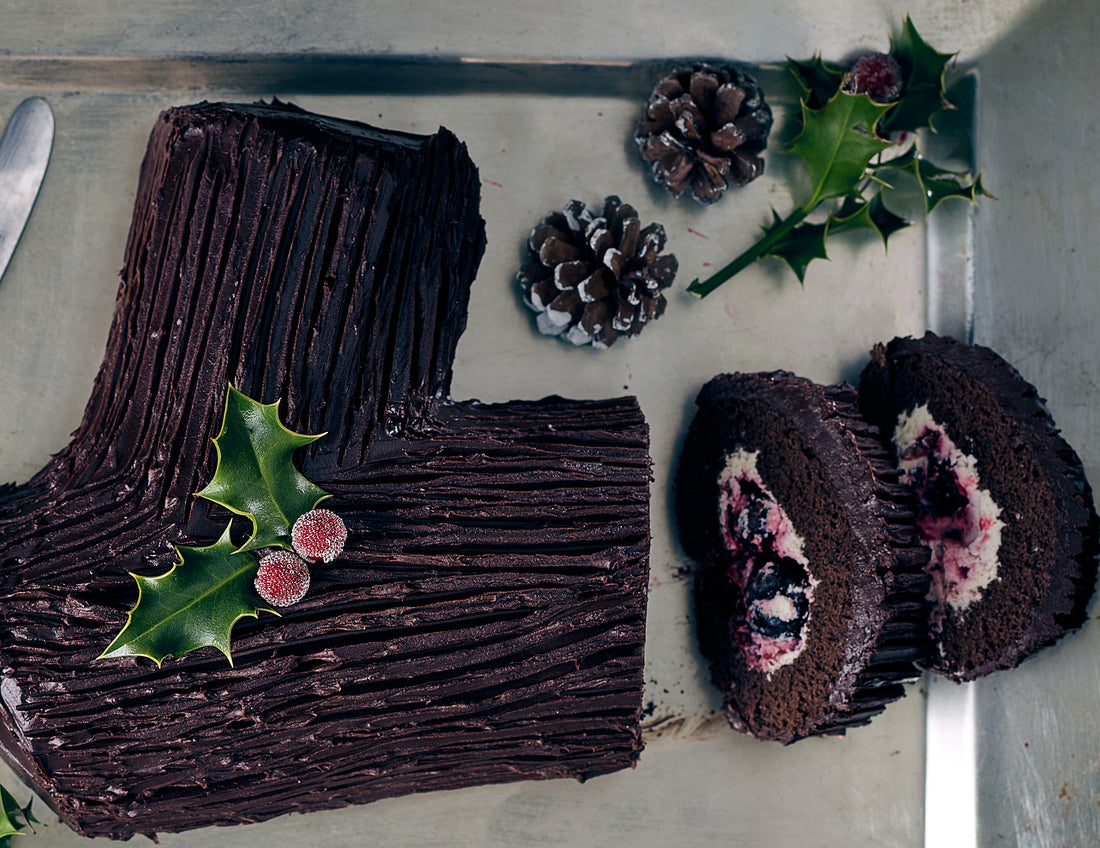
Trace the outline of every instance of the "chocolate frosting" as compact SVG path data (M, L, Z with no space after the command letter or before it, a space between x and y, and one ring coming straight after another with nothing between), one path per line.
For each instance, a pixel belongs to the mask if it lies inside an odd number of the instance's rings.
M164 112L152 132L142 170L115 314L102 366L73 441L26 485L0 487L0 753L72 827L87 835L116 837L245 822L424 790L528 778L587 777L632 765L638 754L649 536L647 427L634 399L571 401L559 398L491 405L449 399L450 371L484 241L477 172L461 143L445 129L424 137L325 118L277 102L247 106L205 103ZM232 668L214 648L156 665L142 658L97 659L137 598L131 573L160 574L174 561L171 543L210 544L230 520L228 512L192 496L213 474L213 448L228 383L264 403L278 400L289 428L327 435L301 453L303 472L335 497L325 503L348 524L348 548L331 566L315 570L308 597L276 618L243 621L234 632Z

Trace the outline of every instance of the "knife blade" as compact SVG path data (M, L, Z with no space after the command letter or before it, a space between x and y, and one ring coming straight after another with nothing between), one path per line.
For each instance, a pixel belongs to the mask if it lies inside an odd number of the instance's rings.
M925 815L924 848L976 848L978 833L976 770L976 708L974 683L958 684L931 674L927 681L926 728Z
M978 703L974 682L959 684L926 672L924 833L924 848L977 848L981 821L978 807L977 738ZM973 308L975 279L973 241L974 211L958 204L950 208L944 207L928 220L927 238L928 272L926 296L928 328L941 335L951 335L960 341L973 342L974 324Z
M48 165L54 134L54 116L48 103L40 97L30 97L20 103L14 111L0 139L0 276L1 280L32 210Z

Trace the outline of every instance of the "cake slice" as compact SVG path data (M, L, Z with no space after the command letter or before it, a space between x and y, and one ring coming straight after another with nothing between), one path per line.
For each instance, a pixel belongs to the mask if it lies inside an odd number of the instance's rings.
M754 736L789 743L808 736L835 733L866 722L904 692L902 683L916 676L923 640L926 553L916 537L911 495L902 485L873 427L858 415L856 391L849 386L823 387L788 373L719 375L704 386L697 399L698 410L687 435L676 477L676 501L681 544L696 562L695 605L699 640L731 726Z
M928 333L922 338L899 338L875 347L860 381L860 405L892 444L897 463L918 498L918 519L923 539L931 552L930 666L955 680L967 680L1010 667L1083 623L1097 575L1098 521L1080 459L1059 433L1035 387L992 350Z
M484 242L477 169L454 134L413 135L310 114L283 104L239 106L207 103L165 111L152 131L141 174L115 314L102 366L74 440L26 485L0 487L0 753L69 825L86 835L116 837L253 821L413 792L532 778L588 777L631 766L639 755L649 538L649 462L646 425L634 398L482 404L449 399L451 368ZM280 402L287 426L300 433L326 433L299 457L303 473L329 493L349 532L344 554L314 573L309 594L281 616L242 621L233 631L233 667L213 648L157 665L142 658L97 659L137 599L132 573L163 574L175 559L171 543L219 539L229 513L193 495L212 478L216 436L229 383L262 403Z

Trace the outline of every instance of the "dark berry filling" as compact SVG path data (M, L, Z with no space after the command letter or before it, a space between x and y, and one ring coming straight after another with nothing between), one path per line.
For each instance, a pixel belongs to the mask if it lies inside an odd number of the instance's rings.
M808 618L809 602L806 593L809 587L809 576L799 563L788 557L770 562L757 562L748 584L741 593L742 621L747 624L749 632L772 638L798 638Z
M917 496L917 507L918 517L928 517L945 518L957 515L967 508L969 500L956 472L953 460L946 456L940 456L935 452L940 437L933 431L928 431L905 453L905 459L912 460L926 457L926 464L914 467L909 478L909 484Z
M729 624L730 634L752 668L768 673L793 661L804 647L807 633L813 582L801 553L801 543L785 512L755 474L754 456L739 452L734 454L720 480L722 530L729 557L726 570L727 578L738 593Z

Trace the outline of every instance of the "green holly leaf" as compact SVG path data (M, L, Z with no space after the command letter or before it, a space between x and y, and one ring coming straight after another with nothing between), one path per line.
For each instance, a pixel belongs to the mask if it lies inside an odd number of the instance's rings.
M883 123L883 130L887 132L914 131L929 126L933 115L949 106L944 96L944 76L946 67L954 54L942 53L929 46L918 33L911 19L907 15L900 35L891 38L890 54L897 61L902 69L903 88L902 95L895 108Z
M838 91L845 75L844 66L824 61L819 54L815 54L809 61L794 60L788 57L787 62L789 71L795 79L803 93L802 99L810 109L821 109Z
M0 786L0 796L4 802L0 806L0 846L4 845L3 840L18 833L24 828L16 823L19 821L18 815L21 811L21 807L9 791ZM11 821L14 816L15 821Z
M855 95L840 91L821 109L814 110L802 103L802 130L788 146L787 151L802 158L810 174L812 190L811 198L801 207L809 212L825 199L855 195L872 159L892 145L876 135L878 120L892 107L888 104L877 104L864 94Z
M302 435L290 431L279 420L278 403L260 404L230 386L221 430L215 440L218 458L215 474L210 483L197 494L251 520L253 530L249 539L239 550L245 551L274 546L290 549L290 531L295 520L330 495L302 475L293 465L293 454L299 449L314 442L323 435Z
M157 577L133 576L138 585L139 596L125 626L103 653L100 658L133 655L149 657L159 666L168 655L179 658L192 651L208 646L217 647L233 665L229 640L233 627L243 617L257 617L260 611L273 612L256 593L253 584L258 565L256 555L238 551L230 536L231 522L218 541L206 547L175 546L180 560L166 573Z
M884 164L881 170L894 170L909 174L917 180L919 192L924 201L926 214L930 213L943 201L949 198L960 198L976 203L980 197L996 198L984 187L980 173L971 181L969 172L948 170L941 168L919 155L914 149L903 156Z
M882 239L885 248L888 244L889 236L911 225L910 221L890 211L885 205L880 194L876 192L869 202L859 198L847 198L840 209L830 215L828 230L829 235L860 229L869 229L875 231Z
M12 794L4 787L0 785L0 848L10 848L12 836L21 834L27 827L33 831L32 825L40 823L31 812L33 797L26 805L21 807Z
M824 224L810 224L804 223L781 232L784 222L773 209L773 223L765 229L765 239L770 235L774 236L767 255L781 259L793 270L800 282L804 282L806 270L813 259L827 259L825 243L828 227Z

